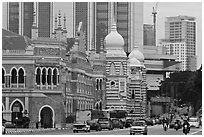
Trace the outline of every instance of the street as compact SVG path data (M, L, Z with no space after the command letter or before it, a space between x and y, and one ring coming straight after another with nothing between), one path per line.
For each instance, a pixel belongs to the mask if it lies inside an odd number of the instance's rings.
M97 132L92 130L92 131L88 133L82 132L77 133L73 133L72 130L54 130L39 132L20 133L18 133L14 134L17 135L129 135L129 128L126 128L122 129L115 129L110 131L108 130L104 130ZM184 135L181 129L177 131L173 129L169 129L165 132L162 127L162 125L156 125L154 126L148 126L148 135ZM191 128L191 130L189 134L187 135L202 135L202 127L198 128Z

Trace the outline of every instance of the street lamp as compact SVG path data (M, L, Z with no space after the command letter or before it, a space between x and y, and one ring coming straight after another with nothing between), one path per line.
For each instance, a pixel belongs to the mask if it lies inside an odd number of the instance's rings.
M17 115L15 119L16 121L16 132L17 130L17 122L18 118Z

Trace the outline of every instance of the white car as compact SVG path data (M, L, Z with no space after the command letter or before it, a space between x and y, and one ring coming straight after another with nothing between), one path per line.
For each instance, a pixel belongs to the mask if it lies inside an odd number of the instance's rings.
M139 121L133 121L133 122L130 128L130 135L140 134L147 135L147 126L145 121L141 120Z
M200 125L199 118L195 117L190 117L188 123L189 121L190 127L194 127L199 128Z
M90 126L85 122L78 122L74 124L73 125L73 131L74 133L79 131L90 132Z
M2 125L2 134L6 134L6 129L4 125Z

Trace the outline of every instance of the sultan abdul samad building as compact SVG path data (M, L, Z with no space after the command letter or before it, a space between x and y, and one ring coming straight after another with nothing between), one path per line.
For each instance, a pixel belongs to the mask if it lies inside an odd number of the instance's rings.
M128 57L124 51L124 39L117 31L116 23L113 23L111 31L104 39L101 43L101 49L100 53L96 53L94 49L87 55L85 48L85 37L82 31L83 24L80 22L74 39L72 44L68 44L66 34L66 26L61 25L61 14L55 20L55 29L53 34L53 38L42 38L38 37L38 27L34 18L31 39L2 29L2 115L4 119L13 123L24 116L30 117L31 122L30 126L34 126L38 121L42 127L64 127L66 122L66 117L75 114L77 110L96 109L104 109L133 111L137 116L145 116L146 110L146 72L144 64L144 55L138 50L138 46L136 43L133 50ZM62 21L66 22L65 16Z

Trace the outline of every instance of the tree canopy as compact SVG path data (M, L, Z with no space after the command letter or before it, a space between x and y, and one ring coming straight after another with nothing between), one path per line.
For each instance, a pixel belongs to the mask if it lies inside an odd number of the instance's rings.
M200 109L202 104L202 66L201 68L194 72L188 71L176 72L171 74L169 78L162 82L162 84L163 92L167 93L168 97L172 95L172 88L169 86L173 86L173 92L177 91L176 95L176 99L180 101L179 103L182 104L189 104L193 106L195 111L193 112L197 113L195 112Z

